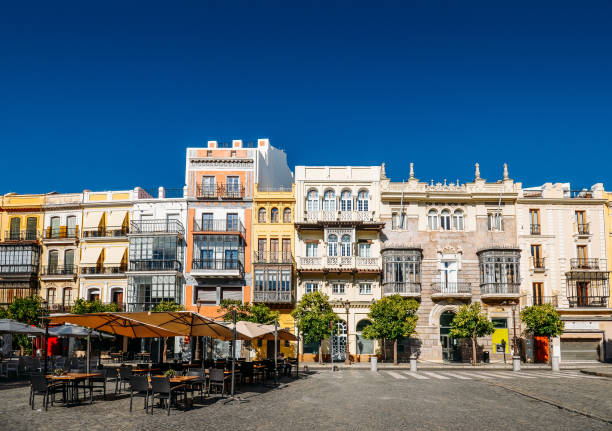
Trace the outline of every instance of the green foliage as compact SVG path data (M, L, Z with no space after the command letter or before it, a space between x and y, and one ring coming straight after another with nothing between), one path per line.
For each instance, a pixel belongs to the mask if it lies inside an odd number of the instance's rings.
M116 303L103 304L100 300L90 301L81 298L75 300L74 304L71 308L71 313L76 314L94 313L103 312L114 312L119 311L119 307Z
M220 305L220 308L224 311L223 318L224 320L229 322L233 321L232 310L236 308L236 321L246 321L263 324L270 324L279 319L281 313L271 310L267 305L259 303L257 304L244 304L240 301L236 300L223 300Z
M160 303L156 304L154 308L151 310L154 312L167 312L182 311L184 310L184 306L180 304L177 304L173 301L161 301Z
M4 319L9 318L8 315L8 309L4 307L0 307L0 319Z
M42 306L42 298L38 296L29 296L31 297L15 298L13 301L8 307L6 312L6 316L11 319L24 323L32 325L39 325L42 316L46 315L46 311Z
M381 339L396 340L408 337L415 332L418 316L416 315L419 305L416 300L403 298L399 295L388 296L376 301L370 308L370 312L368 315L372 323L363 329L363 336L370 339Z
M564 323L560 320L560 316L552 304L544 304L542 305L535 305L527 307L520 312L520 317L526 327L525 332L541 336L556 337L563 333L564 327Z
M474 339L478 337L482 337L493 333L495 329L493 323L487 319L485 315L481 313L481 305L478 301L469 305L462 305L451 323L450 336L456 338L469 338Z
M330 327L330 320L334 325L340 320L330 305L328 296L317 291L316 292L308 293L304 295L291 314L295 320L300 331L303 335L304 343L319 343L331 334Z

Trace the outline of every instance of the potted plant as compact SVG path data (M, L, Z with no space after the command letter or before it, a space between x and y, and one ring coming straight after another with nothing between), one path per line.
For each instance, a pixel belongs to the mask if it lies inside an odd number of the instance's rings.
M166 377L171 378L176 377L176 371L172 369L168 369L164 374Z
M66 374L66 371L64 369L58 368L56 369L54 369L53 374L55 376L62 376Z

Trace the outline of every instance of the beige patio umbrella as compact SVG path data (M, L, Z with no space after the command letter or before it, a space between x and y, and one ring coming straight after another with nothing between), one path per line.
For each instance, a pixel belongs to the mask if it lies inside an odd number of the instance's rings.
M259 338L269 340L274 339L275 325L263 324L245 321L239 321L236 325L236 330L252 339L257 339ZM296 341L298 338L286 329L276 329L277 333L277 339L291 341Z
M126 336L132 338L151 338L180 336L184 334L174 332L168 329L155 326L129 317L129 313L123 313L125 316L115 312L102 312L100 313L72 314L58 314L45 317L52 324L59 324L70 323L100 331L108 332L117 335Z

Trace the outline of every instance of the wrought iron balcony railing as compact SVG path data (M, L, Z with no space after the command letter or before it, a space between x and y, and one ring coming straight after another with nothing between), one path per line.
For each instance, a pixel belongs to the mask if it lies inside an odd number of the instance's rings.
M527 296L523 297L524 302L525 306L542 305L546 304L550 304L554 306L554 307L558 307L558 296L536 296L530 295L532 296Z
M60 228L49 228L45 231L44 235L44 239L74 239L78 238L78 228L69 228L65 226L61 226Z
M38 273L39 265L37 264L0 264L0 274L34 274Z
M481 295L495 295L497 296L510 295L512 296L520 294L520 284L516 283L484 283L480 285Z
M533 235L540 235L541 233L541 225L539 224L530 224L530 234Z
M575 258L570 260L570 268L573 270L599 270L601 265L602 268L606 268L605 259L589 258Z
M192 262L192 271L226 271L233 270L237 271L241 274L244 274L244 269L243 264L240 260L234 259L194 259Z
M254 293L253 302L270 303L292 303L292 295L291 291L261 291L255 290Z
M245 228L240 220L215 219L213 220L204 220L203 219L201 223L194 220L194 233L209 232L235 232L245 236Z
M349 211L327 210L322 211L307 211L302 218L302 223L338 222L376 222L374 211Z
M287 251L276 252L272 252L254 251L254 263L277 263L290 264L293 262L293 258L292 253Z
M590 199L593 198L593 192L589 190L572 190L570 191L569 192L569 197L572 198L586 198Z
M407 282L391 282L383 284L383 291L384 295L391 295L398 294L404 296L420 296L421 292L421 283Z
M576 223L576 233L579 235L589 235L590 233L590 224L588 223Z
M535 271L545 271L546 267L545 262L545 258L538 258L532 257L531 260L531 268Z
M471 283L467 282L435 282L431 284L431 288L432 294L437 295L466 295L471 294Z
M5 231L4 241L35 241L39 239L39 232L34 230L28 230L20 231L13 230L9 231Z
M124 274L128 268L124 266L91 266L93 267L83 266L80 271L81 275L103 275Z
M608 308L609 295L603 296L567 296L570 308L595 307L604 308Z
M183 225L180 221L172 219L168 220L160 219L154 219L150 220L145 220L131 221L131 233L135 234L150 233L161 233L184 234L185 230Z
M245 186L240 184L229 184L207 185L202 184L197 186L196 191L196 197L200 199L241 199L245 197Z
M129 265L129 271L181 271L181 262L177 260L163 260L143 259L141 260L130 260Z
M129 232L129 228L126 226L116 226L114 227L103 227L84 229L83 232L83 238L104 238L125 237Z
M48 265L42 267L41 275L46 275L51 275L49 276L60 275L73 276L77 274L77 266L73 265Z

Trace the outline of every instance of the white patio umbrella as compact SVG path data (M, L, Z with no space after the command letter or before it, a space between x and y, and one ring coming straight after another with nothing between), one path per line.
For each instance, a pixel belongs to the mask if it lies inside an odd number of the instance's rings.
M25 324L11 319L0 319L0 333L10 333L23 334L40 335L44 335L45 331L43 329Z

